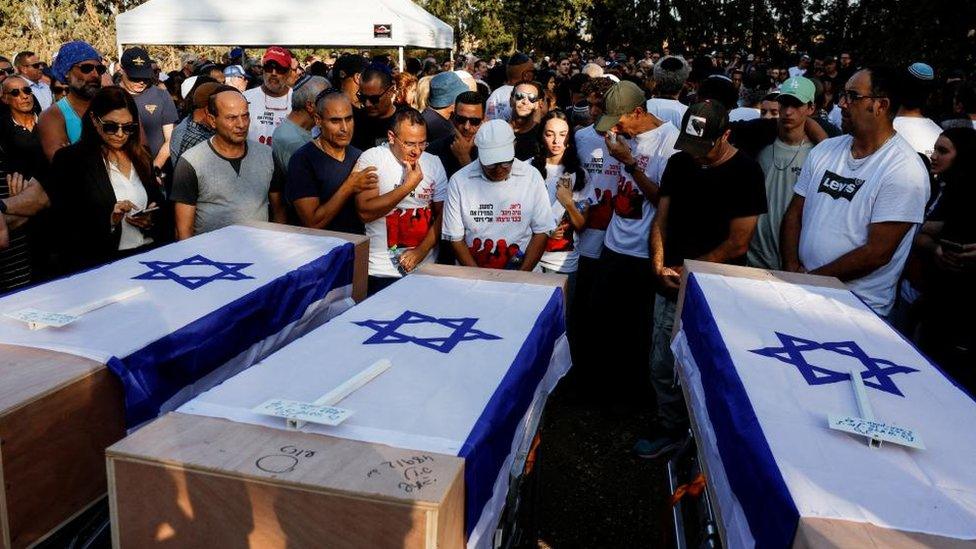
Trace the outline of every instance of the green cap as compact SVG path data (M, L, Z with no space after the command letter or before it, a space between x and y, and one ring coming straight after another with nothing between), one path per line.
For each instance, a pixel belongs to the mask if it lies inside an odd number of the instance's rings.
M612 86L604 95L605 112L596 123L595 129L600 132L606 132L610 130L618 123L621 116L631 113L637 107L643 106L646 100L643 92L635 83L628 81L621 81Z
M785 80L780 86L778 91L780 96L784 95L793 97L797 99L803 104L812 103L814 100L816 92L814 83L810 79L800 76L796 76Z

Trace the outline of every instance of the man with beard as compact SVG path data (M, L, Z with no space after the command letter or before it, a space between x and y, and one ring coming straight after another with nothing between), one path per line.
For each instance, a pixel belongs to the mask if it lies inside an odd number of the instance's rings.
M515 147L516 159L528 161L535 157L539 151L539 141L540 127L538 123L540 102L544 99L541 85L533 81L520 82L515 86L510 98L510 123L516 136Z
M254 221L269 221L269 192L274 169L271 148L248 140L249 112L248 104L241 92L232 86L223 85L210 96L208 102L209 124L216 129L216 135L185 152L176 166L171 198L175 203L176 237L181 240L233 224Z
M371 166L359 171L352 171L362 152L350 145L354 129L353 108L348 98L340 90L321 94L316 98L314 120L320 131L319 136L301 147L292 155L288 167L288 176L284 191L288 202L292 204L301 224L307 227L359 234L364 234L364 226L357 213L353 199L358 192L376 189L378 178L375 167Z
M390 73L383 69L375 68L369 68L362 73L359 90L356 97L363 108L354 109L355 127L352 144L361 150L366 151L387 141L389 132L392 128L394 121L394 115L408 107L395 104L393 100L396 93L396 87Z
M102 63L100 54L88 43L80 40L62 44L51 71L58 81L67 84L69 94L56 102L55 106L44 111L39 118L37 129L44 154L48 161L52 159L56 151L63 147L77 142L81 138L82 117L87 110L91 100L101 87L101 78L107 69Z
M267 49L262 59L263 85L245 91L243 95L248 103L251 122L247 138L270 147L274 131L291 111L292 105L291 89L288 83L292 68L292 55L288 50L279 46L272 46Z
M440 160L425 151L427 144L427 129L422 115L414 109L407 109L394 115L393 124L388 133L388 144L383 144L365 151L357 163L357 169L375 168L379 183L375 188L363 190L356 195L355 202L360 217L366 225L366 235L370 237L369 278L369 295L388 286L423 263L432 262L436 259L436 246L441 230L441 206L434 207L435 203L443 203L446 195L447 178Z

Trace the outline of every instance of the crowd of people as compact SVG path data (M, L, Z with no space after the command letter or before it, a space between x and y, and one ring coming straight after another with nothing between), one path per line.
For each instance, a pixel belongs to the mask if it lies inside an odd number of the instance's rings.
M968 389L976 389L973 308L976 304L976 222L966 209L976 205L976 83L958 74L938 74L923 61L904 66L861 66L849 51L825 58L798 55L794 66L779 66L755 54L676 56L667 51L597 56L577 52L539 59L520 53L494 60L463 56L456 63L409 59L399 68L388 57L345 54L299 60L286 48L271 46L256 60L237 47L217 61L186 53L181 68L164 74L143 48L127 48L115 64L82 40L63 44L50 66L29 50L0 61L0 293L237 223L264 220L369 236L369 292L373 294L428 262L568 275L568 330L574 357L574 381L616 404L656 398L657 422L634 448L641 457L657 457L673 448L688 424L669 346L684 261L689 259L838 277L874 311L909 337Z

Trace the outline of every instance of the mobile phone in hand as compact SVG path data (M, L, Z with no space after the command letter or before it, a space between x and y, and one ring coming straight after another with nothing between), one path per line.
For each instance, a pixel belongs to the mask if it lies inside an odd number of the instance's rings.
M159 207L155 205L150 207L132 212L129 212L128 217L137 217L146 215L159 209Z

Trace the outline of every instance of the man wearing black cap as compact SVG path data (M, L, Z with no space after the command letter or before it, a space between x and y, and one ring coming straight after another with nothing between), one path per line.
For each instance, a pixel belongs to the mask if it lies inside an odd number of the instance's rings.
M124 51L121 58L121 84L133 97L138 108L140 121L146 137L146 143L154 160L153 165L155 169L162 170L170 156L170 142L174 125L179 120L174 102L167 92L153 85L154 75L151 61L147 52L142 48L134 47Z
M718 102L709 100L690 107L683 118L679 136L675 145L679 152L670 158L662 176L656 215L650 231L651 264L659 285L655 304L651 364L651 376L657 398L657 431L654 439L639 441L634 451L642 457L657 457L677 447L680 438L687 429L687 414L680 388L674 384L674 359L669 347L681 272L686 259L743 265L760 214L767 212L764 176L759 165L729 143L729 125L727 110Z

